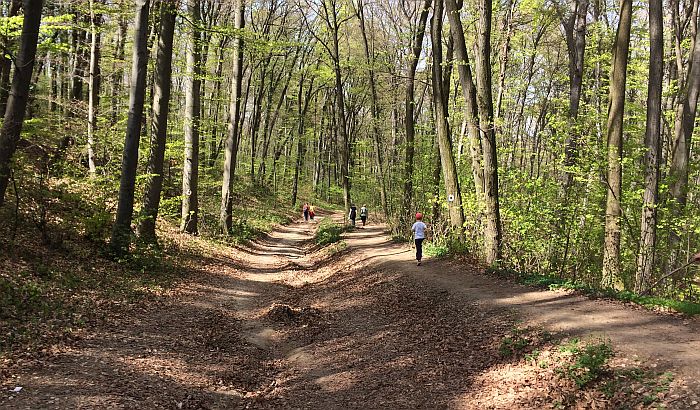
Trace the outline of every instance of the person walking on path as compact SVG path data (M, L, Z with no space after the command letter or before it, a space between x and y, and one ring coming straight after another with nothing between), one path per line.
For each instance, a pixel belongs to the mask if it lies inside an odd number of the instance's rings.
M367 207L365 203L360 209L360 218L362 222L362 226L365 226L366 224L368 213Z
M357 215L357 209L355 205L353 205L355 204L351 205L349 214L348 216L351 222L352 226L355 226L355 222Z
M303 216L305 221L308 221L310 216L310 208L308 203L304 203L303 208Z
M422 220L423 214L419 212L415 215L416 221L413 225L411 229L414 234L414 238L416 249L416 254L417 266L421 266L422 254L422 244L425 238L425 231L427 230L427 226Z
M314 220L315 212L315 208L311 203L309 206L309 216L311 220Z

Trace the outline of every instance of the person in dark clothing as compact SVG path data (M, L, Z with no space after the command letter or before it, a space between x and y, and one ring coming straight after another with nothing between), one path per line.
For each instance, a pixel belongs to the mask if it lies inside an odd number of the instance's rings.
M352 226L355 226L355 223L357 215L357 209L355 205L353 205L355 204L351 205L349 214L348 216L351 222Z

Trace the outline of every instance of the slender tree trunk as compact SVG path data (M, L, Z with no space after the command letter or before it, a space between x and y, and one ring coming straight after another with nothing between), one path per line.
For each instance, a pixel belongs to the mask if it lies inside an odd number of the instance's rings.
M229 111L230 111L230 123L227 137L225 145L225 156L223 170L222 193L222 197L220 217L220 228L222 232L226 233L230 232L232 224L232 212L233 200L232 196L233 180L235 169L236 158L238 150L239 120L241 116L241 97L243 73L243 37L237 32L234 39L234 45L235 55L232 74L232 92ZM237 30L242 30L245 24L244 15L245 5L244 0L237 0L235 11L234 25Z
M23 5L24 16L19 53L16 60L14 74L3 122L0 132L0 208L4 203L4 199L11 171L11 161L21 134L27 105L37 49L38 35L43 4L43 0L24 0Z
M652 276L655 256L659 175L661 148L661 128L663 65L663 9L662 0L649 0L649 8L650 55L647 106L647 116L645 142L647 149L645 156L645 189L643 197L644 201L641 220L640 248L637 263L635 287L635 292L639 293L645 291Z
M91 42L90 61L89 84L88 128L88 137L87 152L89 171L91 176L95 175L96 169L94 149L95 139L95 134L97 127L97 112L99 105L101 79L100 68L100 47L101 35L98 30L102 17L95 14L95 0L90 0L90 15L91 23L90 28Z
M129 245L131 232L131 223L133 214L134 196L140 138L146 87L148 51L147 44L149 9L150 0L136 0L135 37L133 49L132 69L130 93L129 111L122 164L122 169L116 218L112 233L111 244L114 251L118 253L124 252Z
M407 72L405 108L405 127L406 137L405 160L403 178L404 182L403 193L403 210L400 220L401 225L405 225L409 224L411 220L410 216L412 212L413 185L415 138L415 77L417 68L423 45L423 41L429 12L432 0L425 0L424 2L413 38L412 48L412 52Z
M458 5L455 0L445 0L447 13L450 23L451 34L454 40L456 65L465 102L464 115L470 146L473 179L477 200L481 201L484 191L484 181L483 168L481 164L482 149L479 132L478 115L478 105L476 91L468 55L460 14L461 5Z
M169 107L171 88L173 45L177 0L162 0L160 4L160 27L157 48L156 73L153 94L153 120L152 125L146 187L138 230L140 237L147 242L156 242L155 226L158 214L163 182L164 158L167 139Z
M491 43L491 30L492 0L479 0L478 4L479 16L477 43L477 50L475 58L475 63L477 79L477 87L478 107L482 140L484 175L484 188L485 210L487 222L484 233L486 262L490 265L496 264L501 259L502 243L502 236L500 214L497 151L495 130L493 120L492 78L490 57Z
M621 6L620 17L616 37L610 87L610 99L607 126L607 142L608 148L607 193L605 227L605 238L603 260L603 269L601 283L601 288L608 288L619 287L620 275L620 252L621 230L620 226L621 208L621 199L622 165L621 167L623 125L627 68L629 49L632 9L632 0L621 0Z
M112 90L111 103L111 125L113 126L117 123L120 106L119 101L122 88L123 78L123 71L120 67L120 63L125 60L125 44L127 28L127 21L123 18L119 20L119 27L116 48L116 58L113 64L114 77Z
M589 0L571 0L569 17L562 20L569 58L569 124L570 128L565 145L564 171L562 185L564 194L566 195L573 181L573 173L571 168L576 164L580 135L576 124L582 91L586 32L586 20Z
M682 217L688 198L689 163L698 99L700 95L700 37L700 31L696 31L692 56L687 72L686 87L679 99L679 105L676 111L676 118L673 139L671 143L671 156L670 173L671 179L670 192L674 202L672 208L673 216L678 218ZM680 232L672 228L670 233L671 245L671 254L669 262L669 270L681 264L684 264L685 260L680 260L679 255L682 246Z
M436 0L431 24L432 54L433 58L432 73L433 99L435 110L437 137L442 167L442 171L448 200L448 205L451 227L454 235L462 241L464 237L464 216L462 206L461 192L453 152L453 147L448 117L447 91L443 81L442 68L442 34L443 0Z
M183 170L181 222L180 230L192 234L198 234L198 186L199 164L200 98L201 50L199 25L201 21L200 10L200 0L189 0L188 6L192 22L191 42L187 54L187 76L186 83L184 134L185 142Z

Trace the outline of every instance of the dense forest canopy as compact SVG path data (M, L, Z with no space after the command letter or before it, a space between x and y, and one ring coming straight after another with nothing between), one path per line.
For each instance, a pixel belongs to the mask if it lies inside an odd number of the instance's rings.
M1 2L0 38L4 52L0 65L0 107L5 114L0 136L0 204L10 216L34 221L45 243L67 226L79 226L85 236L109 242L115 254L126 252L134 238L155 244L158 218L176 223L186 233L224 236L242 226L235 213L242 180L282 198L292 207L308 201L368 205L374 216L383 214L395 234L405 237L416 210L426 214L435 243L480 255L487 264L516 271L552 274L592 286L696 300L698 288L689 265L698 246L700 201L696 109L700 86L700 44L697 40L699 0L649 0L645 2L590 0L205 0L8 0ZM81 209L65 209L65 198L82 197Z

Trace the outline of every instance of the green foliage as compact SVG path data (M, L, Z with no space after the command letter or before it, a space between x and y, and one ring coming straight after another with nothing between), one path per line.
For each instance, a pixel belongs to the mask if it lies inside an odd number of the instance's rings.
M450 248L446 245L437 244L432 242L428 242L424 244L424 253L429 256L434 257L442 257L446 256L450 254Z
M327 219L322 221L319 225L315 235L315 243L321 246L331 244L340 241L342 233L348 230L350 228L346 228Z
M583 343L575 338L560 347L560 351L570 355L570 360L557 369L559 372L574 381L580 389L601 376L609 359L613 357L614 353L607 341L600 340L596 343Z

